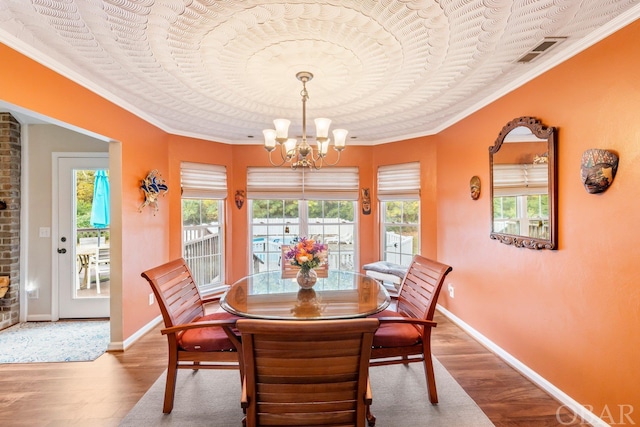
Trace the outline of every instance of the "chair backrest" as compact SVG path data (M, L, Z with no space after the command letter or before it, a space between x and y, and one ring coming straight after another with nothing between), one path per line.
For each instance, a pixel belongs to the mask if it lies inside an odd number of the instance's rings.
M297 273L300 269L300 267L293 265L286 259L286 255L291 248L287 245L281 245L281 266L282 278L291 278L296 277ZM328 260L326 263L314 269L318 277L323 278L328 277L328 273L329 265ZM328 253L327 256L328 259Z
M109 246L106 246L102 247L98 247L96 252L98 260L102 261L111 259L110 258L110 248Z
M379 325L378 319L373 318L321 321L278 321L243 319L237 320L237 327L242 335L242 345L245 365L246 418L248 427L259 425L326 426L341 425L364 426L366 418L369 361L373 336Z
M450 266L431 260L420 255L415 255L403 279L400 287L397 305L397 310L400 314L410 317L428 320L433 320L433 318L439 294L446 276L453 269Z
M190 269L182 257L146 271L141 274L150 284L157 300L165 323L165 328L190 323L194 318L204 316L204 308L201 296L196 284L193 279Z

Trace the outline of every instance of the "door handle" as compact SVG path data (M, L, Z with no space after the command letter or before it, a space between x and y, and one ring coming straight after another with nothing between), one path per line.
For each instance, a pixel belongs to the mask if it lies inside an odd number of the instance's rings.
M60 254L64 254L68 251L64 248L59 249L61 248L57 249L57 252Z

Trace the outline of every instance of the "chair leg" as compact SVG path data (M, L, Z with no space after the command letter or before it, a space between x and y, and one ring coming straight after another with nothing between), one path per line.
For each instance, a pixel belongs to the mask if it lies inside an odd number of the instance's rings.
M96 286L97 294L99 294L101 293L100 288L100 279L99 266L98 262L96 262L95 269L96 282Z
M425 373L427 384L428 393L430 401L434 405L438 403L438 399L435 379L431 353L429 352L424 354L424 365Z
M167 376L165 390L165 396L164 400L163 413L171 413L173 407L174 401L175 389L177 378L177 360L170 360L169 366L167 372Z
M374 427L376 423L376 417L371 413L369 404L368 406L367 404L366 414L367 422L369 427Z

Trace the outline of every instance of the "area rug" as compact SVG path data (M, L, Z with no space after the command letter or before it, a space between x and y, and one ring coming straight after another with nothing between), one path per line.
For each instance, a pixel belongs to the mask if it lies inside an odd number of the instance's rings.
M56 322L28 322L15 325L0 332L0 363L70 362L75 361L90 361L94 360L106 351L110 337L109 321L60 321Z
M376 427L418 426L443 427L483 427L494 425L438 361L434 359L434 364L439 400L439 405L431 405L427 397L426 382L422 363L413 363L407 366L395 365L376 367L370 370L373 404L370 411L377 417ZM191 427L212 426L228 427L240 426L243 415L240 405L240 384L238 372L225 370L203 370L196 372L188 370L179 370L174 407L171 414L162 414L166 371L152 386L121 423L120 427L170 426Z

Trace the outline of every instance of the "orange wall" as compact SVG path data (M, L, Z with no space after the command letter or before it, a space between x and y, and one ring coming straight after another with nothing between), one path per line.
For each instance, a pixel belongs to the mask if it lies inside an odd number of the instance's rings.
M637 224L640 147L640 81L638 77L640 58L637 42L640 38L640 22L637 22L437 135L437 213L438 259L454 267L448 281L455 285L455 300L441 293L440 304L582 404L593 406L594 412L610 423L619 421L620 405L632 405L635 424L640 423L640 301L640 228ZM520 249L489 239L490 215L488 151L503 126L514 118L527 115L539 117L546 125L558 127L559 246L557 251ZM601 195L587 194L580 180L581 153L590 148L605 148L617 152L620 157L618 173L612 186ZM476 202L469 197L469 179L476 174L482 179L482 195ZM431 147L433 138L415 142L416 151ZM615 416L607 418L608 410Z

